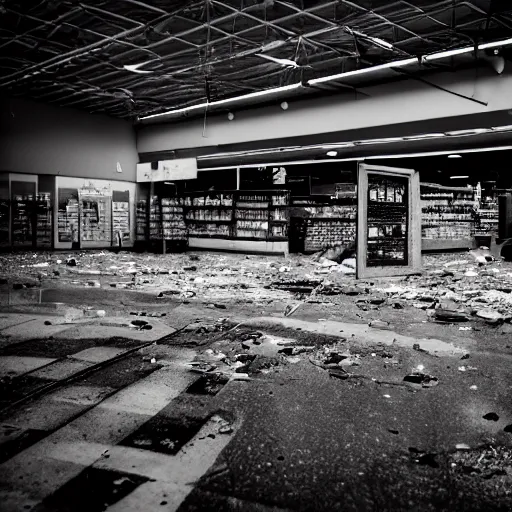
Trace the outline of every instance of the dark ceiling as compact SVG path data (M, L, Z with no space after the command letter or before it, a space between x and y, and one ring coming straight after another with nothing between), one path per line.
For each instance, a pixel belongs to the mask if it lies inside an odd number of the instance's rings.
M95 0L90 2L46 0L0 0L0 94L31 97L39 100L129 119L205 102L209 102L309 80L314 78L449 49L512 36L512 2L508 0L433 1L423 0L402 1L374 0L331 1L321 0L203 0L199 1L169 0ZM271 59L288 59L288 65Z

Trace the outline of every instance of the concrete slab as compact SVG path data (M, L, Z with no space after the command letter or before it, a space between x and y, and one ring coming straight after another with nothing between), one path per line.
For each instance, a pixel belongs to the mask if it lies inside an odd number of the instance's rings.
M2 505L2 511L21 510L25 504L33 504L34 500L39 502L76 476L86 467L101 459L103 454L141 426L181 393L196 377L178 366L161 368L142 380L107 399L101 404L77 418L47 437L0 465L0 498ZM183 351L182 359L190 360L191 350ZM147 411L147 415L131 411L130 409ZM141 393L145 398L147 404L140 404Z
M115 357L124 352L126 350L113 347L107 347L99 346L83 350L75 354L69 355L70 358L82 361L93 363L98 363L106 361Z
M92 386L67 386L66 388L59 390L52 394L51 399L56 402L63 402L86 406L89 406L97 404L107 396L111 394L115 391L113 388Z
M55 361L56 359L39 357L17 356L0 356L0 376L15 376L23 374L41 367Z
M181 504L192 490L194 483L202 477L214 463L218 456L231 440L236 430L240 425L236 425L231 434L219 434L219 418L213 417L176 456L170 456L149 451L120 446L112 447L109 458L99 460L94 467L141 475L156 481L144 483L127 496L107 509L112 512L135 512L141 510L152 510L164 506L166 510L177 510Z
M66 360L57 361L50 365L40 369L32 373L32 376L50 380L59 380L67 378L94 365L90 362L70 359L64 359Z
M52 400L50 394L33 402L19 410L9 414L5 421L14 426L25 429L35 429L47 431L52 431L64 424L82 412L88 406L79 405L75 403L67 402L57 402Z
M152 325L152 330L139 330L134 328L130 328L130 323L135 317L113 317L107 318L91 320L86 323L82 323L72 326L67 330L55 335L56 339L62 338L85 339L95 338L105 339L113 337L121 337L146 342L155 341L176 331L175 329L154 318L144 318Z
M62 332L70 328L70 326L62 322L62 317L54 316L38 316L34 318L35 314L32 318L21 323L7 327L2 332L3 335L8 336L12 339L20 340L40 338L46 338L50 336L55 336L55 334ZM45 325L45 321L50 321L53 325Z

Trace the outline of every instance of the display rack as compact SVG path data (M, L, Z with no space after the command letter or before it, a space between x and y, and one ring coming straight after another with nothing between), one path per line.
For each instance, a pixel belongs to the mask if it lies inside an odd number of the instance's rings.
M148 218L147 199L142 199L137 201L136 208L136 240L140 242L146 241L148 237Z
M63 208L59 207L58 214L58 236L59 242L78 242L79 211L78 199L68 198Z
M161 208L160 201L158 196L151 196L150 199L149 224L149 240L162 240L162 227Z
M81 242L87 245L106 244L111 244L111 232L112 228L111 215L111 198L100 194L83 193L79 192L80 201L79 206L81 224L80 225L81 231L80 236Z
M130 241L130 210L128 201L112 201L112 227L114 236L113 239L118 242L124 243Z
M183 204L185 212L185 220L188 227L188 232L190 237L206 238L230 238L233 234L233 223L234 191L223 192L203 191L201 192L193 192L183 197Z
M9 246L10 242L9 237L10 228L9 224L10 222L10 201L3 199L5 200L0 200L0 247L5 247Z
M42 248L47 248L52 246L52 218L51 195L48 191L48 193L39 193L36 197L36 246Z
M490 235L498 233L499 219L498 191L494 189L489 191L482 191L482 196L480 200L478 209L476 211L478 221L476 228L476 235Z
M440 186L436 184L422 183L420 188L422 212L422 246L424 250L444 250L468 248L472 247L476 228L476 205L475 194L472 188Z
M180 198L175 197L173 198L161 198L162 235L166 241L177 241L179 242L188 240L187 228L184 216L184 209Z
M357 209L355 196L351 193L349 196L341 197L320 196L292 197L290 210L291 222L290 227L291 233L290 238L293 252L303 252L310 253L339 245L347 246L355 242L356 234L356 227Z
M33 244L33 221L32 216L34 197L31 195L15 195L12 202L12 244L18 246L27 246Z

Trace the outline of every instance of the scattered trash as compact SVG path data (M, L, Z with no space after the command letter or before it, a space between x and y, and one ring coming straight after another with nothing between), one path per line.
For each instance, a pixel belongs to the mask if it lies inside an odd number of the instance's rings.
M153 364L155 364L157 362L156 358L151 358L150 362Z
M470 390L476 390L479 388L475 385L471 385L473 386L470 386Z
M459 443L458 445L457 443L455 448L458 450L470 450L471 448L470 446L464 443Z

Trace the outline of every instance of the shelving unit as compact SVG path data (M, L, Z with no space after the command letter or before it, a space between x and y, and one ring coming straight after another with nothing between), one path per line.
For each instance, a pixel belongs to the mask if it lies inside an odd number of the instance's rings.
M58 236L59 242L78 242L79 211L78 199L68 199L65 204L64 208L59 208L58 213Z
M10 202L5 199L0 200L0 247L5 247L9 246L10 242L9 237L10 225L9 227L10 219Z
M161 208L160 201L158 196L151 196L150 199L149 224L149 240L162 240L162 227Z
M148 236L148 227L147 220L148 216L147 201L148 200L142 199L137 201L136 208L136 241L143 242L147 240Z
M468 248L472 247L476 228L476 205L475 194L473 188L453 187L442 186L437 184L421 183L422 220L422 249L427 250L443 250Z
M45 248L51 247L52 243L52 218L51 197L51 193L39 193L36 197L36 247Z
M188 238L187 229L184 216L184 209L180 198L161 198L162 232L163 240L175 242L186 242Z
M81 222L80 226L81 230L80 235L81 242L87 246L98 244L104 245L111 243L111 203L109 197L100 195L80 194L80 216Z
M12 244L16 246L29 246L33 245L33 223L32 215L34 199L33 195L15 195L12 204Z
M289 237L293 242L293 251L311 253L337 245L349 245L355 242L356 236L356 227L357 209L355 196L343 197L310 196L306 197L292 197L291 202L291 223L290 228L294 234Z
M120 235L122 244L130 240L130 215L129 202L125 201L112 201L112 226L115 242L118 238Z
M188 229L188 233L190 237L201 238L226 239L232 237L233 233L233 223L234 191L226 192L198 192L187 195L183 198L183 202L185 214L185 219Z

